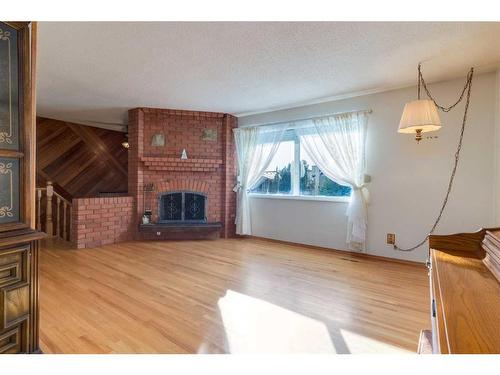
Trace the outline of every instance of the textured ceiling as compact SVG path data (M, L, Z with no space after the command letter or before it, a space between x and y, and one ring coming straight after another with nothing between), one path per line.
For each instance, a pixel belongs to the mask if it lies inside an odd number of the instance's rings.
M355 92L381 90L415 83L416 63L423 61L424 74L429 82L464 76L471 65L487 70L500 61L500 49L496 48L500 37L500 23L406 23L317 22L257 23L251 22L215 23L135 22L72 23L40 22L39 27L38 85L38 111L41 116L77 122L125 123L128 108L143 106L227 112L237 115L305 104Z

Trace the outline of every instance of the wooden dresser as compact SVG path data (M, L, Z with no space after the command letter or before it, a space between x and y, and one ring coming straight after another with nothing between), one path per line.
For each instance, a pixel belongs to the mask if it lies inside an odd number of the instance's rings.
M485 265L482 260L485 254L482 244L485 236L499 236L498 228L481 230L475 233L465 233L450 235L431 235L429 239L429 262L428 262L430 281L432 336L432 353L455 354L478 353L500 353L500 283Z
M36 25L28 22L0 22L0 353L33 353L39 351L38 336L38 241L44 235L34 229L35 167L35 87Z

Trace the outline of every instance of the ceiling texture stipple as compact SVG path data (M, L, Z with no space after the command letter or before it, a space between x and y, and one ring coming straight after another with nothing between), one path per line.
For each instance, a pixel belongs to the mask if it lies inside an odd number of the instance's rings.
M416 66L420 61L429 83L463 76L471 65L478 67L478 71L492 69L500 62L500 49L494 47L500 38L500 23L330 22L236 22L220 23L134 22L39 22L38 89L38 112L40 116L86 124L112 127L116 124L127 124L127 109L141 106L224 112L239 115L262 112L323 101L355 93L379 91L416 84Z

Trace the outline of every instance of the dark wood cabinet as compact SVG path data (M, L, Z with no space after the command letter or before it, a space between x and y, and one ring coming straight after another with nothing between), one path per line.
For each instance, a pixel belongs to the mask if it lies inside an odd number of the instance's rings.
M35 88L36 24L28 22L0 22L0 353L33 353L39 351L38 336L38 263L39 241L44 235L34 230L35 158Z

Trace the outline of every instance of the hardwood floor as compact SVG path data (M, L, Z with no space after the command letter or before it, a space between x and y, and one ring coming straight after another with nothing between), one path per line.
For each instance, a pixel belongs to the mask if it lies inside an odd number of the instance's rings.
M407 264L255 239L233 239L209 241L156 242L129 242L82 250L67 250L59 243L44 243L41 254L41 348L46 353L208 353L269 352L276 353L319 352L342 353L416 351L420 328L429 328L427 271L423 265Z

